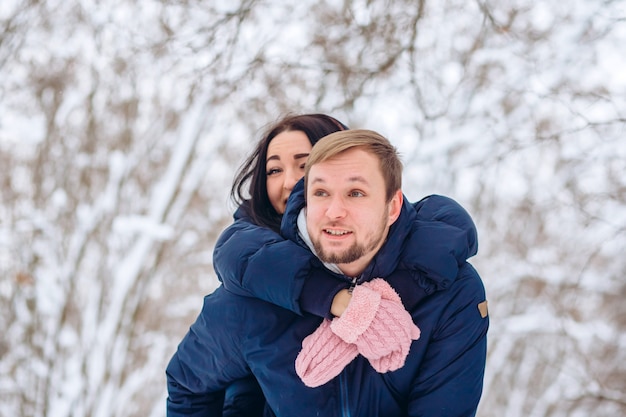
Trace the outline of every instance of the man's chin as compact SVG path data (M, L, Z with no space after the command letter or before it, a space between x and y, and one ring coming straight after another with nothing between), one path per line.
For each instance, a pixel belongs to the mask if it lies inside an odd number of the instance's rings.
M329 252L327 251L319 256L321 260L327 263L338 264L348 264L356 261L360 258L360 254L354 253L350 251L336 252Z

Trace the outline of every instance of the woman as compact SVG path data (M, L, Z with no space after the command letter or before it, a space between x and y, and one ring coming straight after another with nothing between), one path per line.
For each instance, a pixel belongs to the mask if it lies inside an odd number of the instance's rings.
M282 216L285 212L288 198L294 186L304 174L304 164L311 148L322 137L335 131L347 129L345 125L330 116L319 114L287 116L269 128L253 152L240 168L231 191L231 196L240 206L235 214L235 222L224 231L217 242L214 255L215 271L227 290L240 295L260 298L300 314L307 313L329 318L340 316L350 300L349 283L323 268L314 256L297 244L281 237L279 233ZM467 212L454 201L441 196L429 196L414 205L421 223L419 230L428 230L427 234L418 239L418 244L431 244L441 248L442 257L448 256L456 265L476 253L476 239L475 228ZM247 415L253 415L251 409L258 413L262 397L253 378L232 385L227 391L223 415L236 415L237 410L242 410ZM427 282L407 283L406 288L396 288L397 292L410 291L412 285L429 286L433 292L442 288L457 274L442 276L429 268L430 259L420 259L420 251L408 250L406 262L421 271ZM460 230L465 243L466 251L452 251L459 246L449 241L449 228ZM268 265L272 267L272 279L256 279L255 271L267 269Z

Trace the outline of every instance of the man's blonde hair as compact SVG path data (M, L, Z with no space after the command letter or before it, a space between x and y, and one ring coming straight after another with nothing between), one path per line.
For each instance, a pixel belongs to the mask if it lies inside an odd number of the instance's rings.
M396 191L401 190L402 172L402 166L397 149L386 138L374 131L362 129L340 131L332 133L319 140L314 146L308 157L305 168L305 192L307 185L310 169L313 165L324 162L337 156L346 151L356 148L360 148L376 157L379 161L379 166L385 182L387 203L391 200Z

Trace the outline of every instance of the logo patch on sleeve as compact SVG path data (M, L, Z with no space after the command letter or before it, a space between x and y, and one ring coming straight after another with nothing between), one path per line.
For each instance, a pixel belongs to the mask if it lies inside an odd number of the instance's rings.
M477 306L481 316L483 319L487 317L488 315L488 304L486 300L478 304L478 306Z

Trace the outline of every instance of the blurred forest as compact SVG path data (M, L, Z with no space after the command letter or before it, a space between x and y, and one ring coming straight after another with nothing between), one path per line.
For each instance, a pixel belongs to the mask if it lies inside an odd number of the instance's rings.
M164 368L201 307L202 297L218 286L211 263L215 239L230 221L234 207L227 197L233 174L266 125L288 112L325 112L353 127L374 129L390 138L403 154L405 194L413 201L433 192L453 197L471 212L479 229L480 252L472 261L484 278L490 305L489 357L479 417L577 417L626 415L626 53L626 0L445 0L231 0L1 0L0 15L0 416L99 416L164 416L166 391Z

